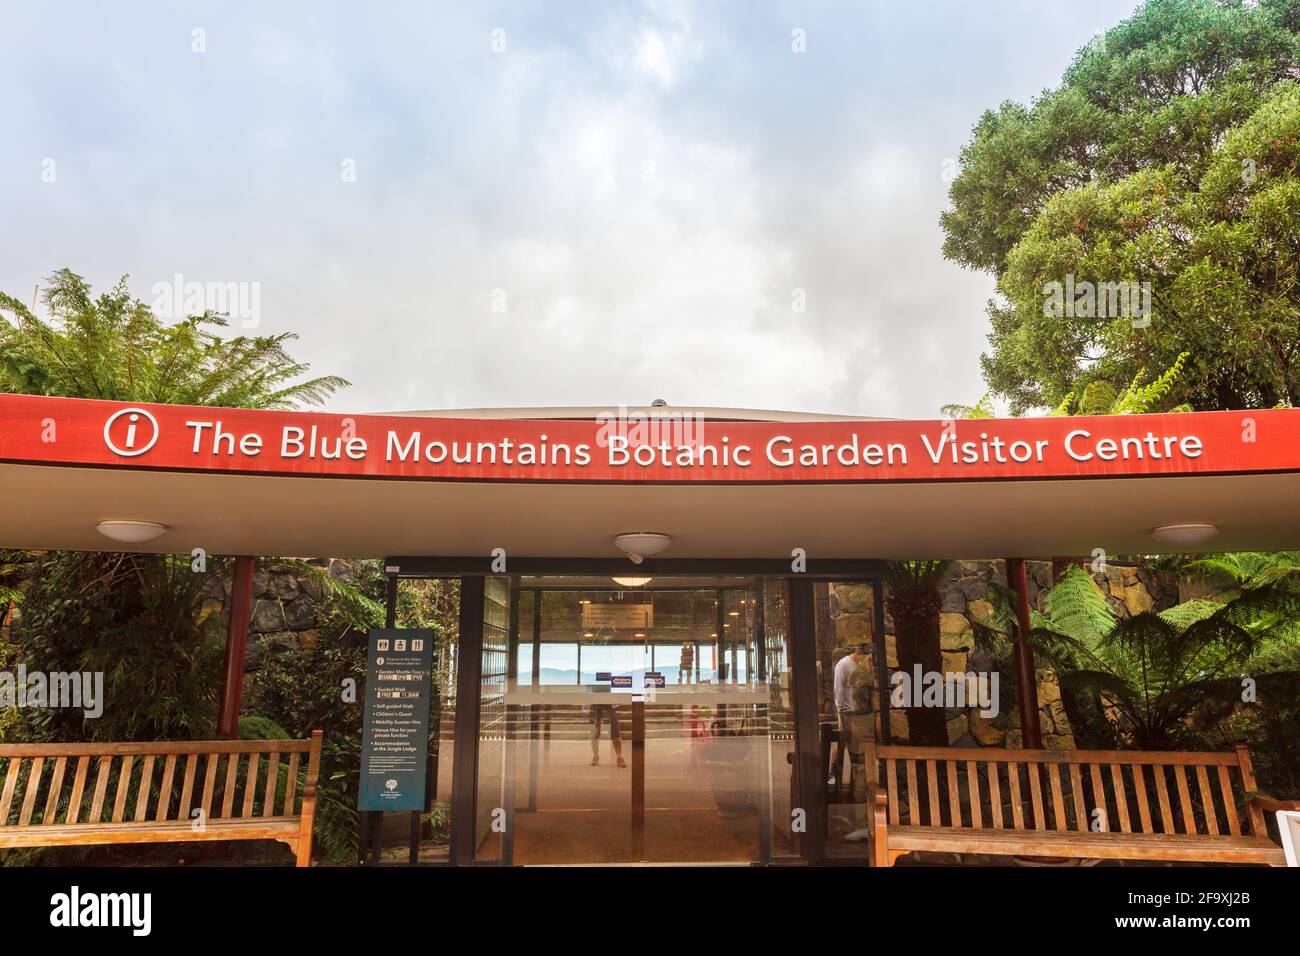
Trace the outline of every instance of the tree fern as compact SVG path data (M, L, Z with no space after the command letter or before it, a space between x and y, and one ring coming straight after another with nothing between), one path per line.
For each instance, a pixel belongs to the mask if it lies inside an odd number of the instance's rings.
M1116 618L1108 603L1089 574L1078 566L1070 566L1047 593L1045 605L1051 629L1086 645L1094 645L1113 629Z

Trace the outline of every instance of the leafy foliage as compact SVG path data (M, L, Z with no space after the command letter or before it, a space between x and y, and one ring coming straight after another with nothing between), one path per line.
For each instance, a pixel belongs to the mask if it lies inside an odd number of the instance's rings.
M1188 404L1166 407L1166 401L1190 353L1182 352L1174 364L1150 383L1146 382L1146 370L1141 368L1124 390L1118 390L1108 381L1097 379L1090 380L1079 393L1072 389L1065 394L1050 413L1049 417L1076 415L1091 416L1193 411ZM946 405L941 408L944 415L960 419L985 419L995 417L990 396L987 392L975 406Z
M188 557L69 552L32 555L24 571L31 584L11 625L8 644L0 644L0 669L13 671L22 663L30 671L104 673L103 715L87 721L81 710L48 708L19 710L7 730L10 739L123 741L165 739L200 739L212 735L224 639L218 615L203 607L213 581L227 568L227 562L214 558L205 574L192 572Z
M992 393L1008 398L1012 412L1059 405L1071 390L1080 395L1092 381L1132 381L1142 368L1167 368L1186 350L1186 368L1165 400L1207 409L1294 404L1300 393L1300 364L1293 360L1300 338L1296 220L1300 218L1300 30L1294 0L1149 0L1133 16L1081 50L1059 84L1028 106L1009 102L983 114L961 156L962 170L949 189L952 208L942 216L946 257L998 276L999 298L989 305L991 350L981 361ZM1149 325L1137 328L1127 316L1053 315L1043 307L1046 285L1069 275L1080 283L1150 282L1152 305Z
M222 339L215 331L228 325L225 317L209 311L169 326L158 319L143 302L132 297L124 276L110 292L94 296L88 282L65 267L48 276L43 296L51 320L40 319L15 297L0 292L0 313L13 312L15 322L0 322L0 390L17 393L175 404L280 409L319 404L348 382L334 375L298 380L310 367L289 357L285 345L297 336L289 334Z
M1251 674L1274 685L1291 681L1293 667L1269 656L1294 628L1300 609L1295 594L1272 579L1221 603L1198 598L1156 614L1150 612L1118 620L1088 574L1078 567L1068 569L1049 593L1047 614L1037 616L1029 637L1041 659L1057 669L1062 690L1093 704L1093 711L1109 710L1115 719L1106 721L1089 720L1086 707L1074 706L1072 717L1080 713L1095 733L1111 733L1113 745L1127 740L1144 749L1169 749L1197 730L1196 712L1216 708L1225 713L1242 703L1242 674Z

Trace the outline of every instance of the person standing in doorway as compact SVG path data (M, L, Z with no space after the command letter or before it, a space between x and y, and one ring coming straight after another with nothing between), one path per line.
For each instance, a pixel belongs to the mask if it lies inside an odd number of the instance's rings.
M592 705L590 718L591 724L590 738L592 753L591 766L599 765L599 746L601 725L606 719L609 725L611 741L616 758L616 765L621 768L627 766L623 757L619 715L615 706L606 704Z
M831 787L836 784L836 774L843 767L848 775L850 792L852 787L853 715L858 711L852 681L853 676L858 667L867 659L868 649L865 644L855 645L834 667L833 689L838 719L839 734L835 762L828 782Z

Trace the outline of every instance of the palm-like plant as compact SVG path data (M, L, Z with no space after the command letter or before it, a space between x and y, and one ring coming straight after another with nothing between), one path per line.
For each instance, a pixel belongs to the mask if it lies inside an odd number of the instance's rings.
M210 311L167 326L141 301L132 297L124 276L110 292L95 296L85 279L64 267L47 278L43 299L49 311L49 321L37 317L18 299L0 292L0 313L13 313L14 321L0 322L0 391L126 401L276 409L319 404L348 382L334 375L298 380L310 367L291 358L284 349L294 334L222 338L214 332L228 325L224 317Z
M1048 595L1047 614L1035 614L1029 638L1042 658L1057 669L1062 689L1080 698L1093 699L1114 710L1124 733L1142 749L1169 749L1175 745L1196 709L1216 703L1228 705L1242 701L1242 673L1252 673L1258 679L1271 671L1262 652L1294 629L1300 604L1289 590L1275 582L1261 583L1226 602L1193 600L1163 611L1118 620L1088 574L1078 567L1068 569Z

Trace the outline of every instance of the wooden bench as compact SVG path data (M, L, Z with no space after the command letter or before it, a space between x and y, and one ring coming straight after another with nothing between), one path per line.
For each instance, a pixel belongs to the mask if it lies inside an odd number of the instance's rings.
M314 807L323 733L315 731L309 740L243 740L86 744L0 744L0 767L4 772L0 803L0 848L232 840L276 840L293 850L298 867L310 865Z
M875 748L877 779L868 785L873 866L891 866L900 856L916 851L1082 858L1241 863L1285 865L1284 850L1267 836L1264 807L1278 802L1258 798L1249 752L1241 744L1230 754L1126 751L1052 751L882 746Z

